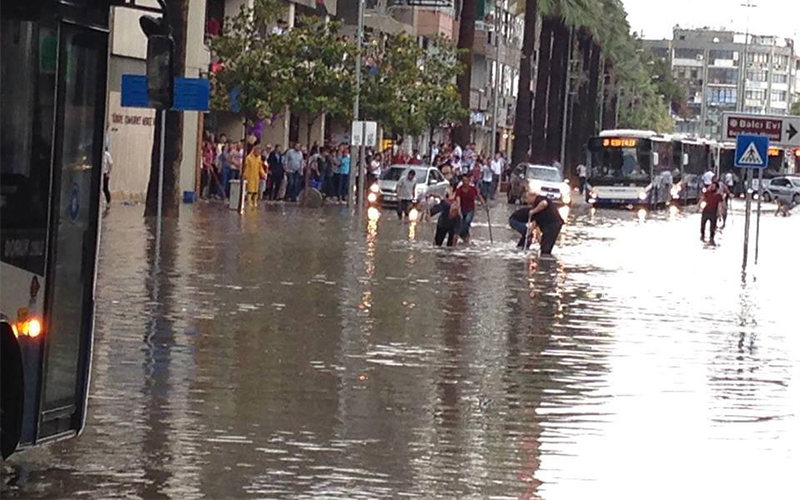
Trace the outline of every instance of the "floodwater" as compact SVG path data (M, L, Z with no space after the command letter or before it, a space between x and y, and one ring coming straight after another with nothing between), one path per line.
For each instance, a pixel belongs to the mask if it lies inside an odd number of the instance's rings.
M517 251L506 221L510 208L498 201L492 212L494 245L489 242L485 213L478 214L472 248L432 249L432 223L402 224L389 212L357 229L339 205L314 211L276 205L240 216L214 203L185 206L178 224L167 224L158 270L152 252L152 231L141 219L142 206L115 206L105 215L97 291L96 337L88 424L82 437L13 456L14 476L4 475L3 498L511 498L573 499L592 498L798 498L796 473L800 468L800 333L798 311L800 218L763 217L759 263L741 274L743 220L740 207L714 250L701 246L698 213L574 210L552 261Z

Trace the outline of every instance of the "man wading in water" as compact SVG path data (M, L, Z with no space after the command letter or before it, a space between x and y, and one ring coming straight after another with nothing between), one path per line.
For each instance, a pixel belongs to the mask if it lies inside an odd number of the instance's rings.
M540 252L542 256L548 256L552 254L552 250L563 225L563 221L555 203L537 193L529 191L526 195L526 206L515 211L509 218L509 224L513 229L521 234L521 238L518 244L519 248L528 248L531 242L533 231L538 227L542 234L540 244Z

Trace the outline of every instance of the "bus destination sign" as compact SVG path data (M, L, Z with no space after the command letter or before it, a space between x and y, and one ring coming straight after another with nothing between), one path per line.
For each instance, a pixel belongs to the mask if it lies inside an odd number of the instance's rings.
M609 147L620 148L624 147L626 148L633 147L637 147L637 139L633 138L603 138L603 147Z

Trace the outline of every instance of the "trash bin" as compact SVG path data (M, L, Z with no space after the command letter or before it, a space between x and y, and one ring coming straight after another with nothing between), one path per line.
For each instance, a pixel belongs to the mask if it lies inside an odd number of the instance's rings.
M233 179L229 181L230 188L229 207L232 210L243 211L244 207L245 194L246 190L246 180Z

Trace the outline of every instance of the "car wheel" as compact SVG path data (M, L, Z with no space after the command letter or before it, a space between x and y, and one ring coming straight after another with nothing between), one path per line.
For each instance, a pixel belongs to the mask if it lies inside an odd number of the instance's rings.
M515 202L511 189L510 187L507 193L507 200L509 204L514 204Z
M796 205L800 204L800 194L794 194L792 198L792 201L794 205Z
M768 191L764 191L763 196L763 201L767 202L771 202L772 201L772 197L770 193Z

